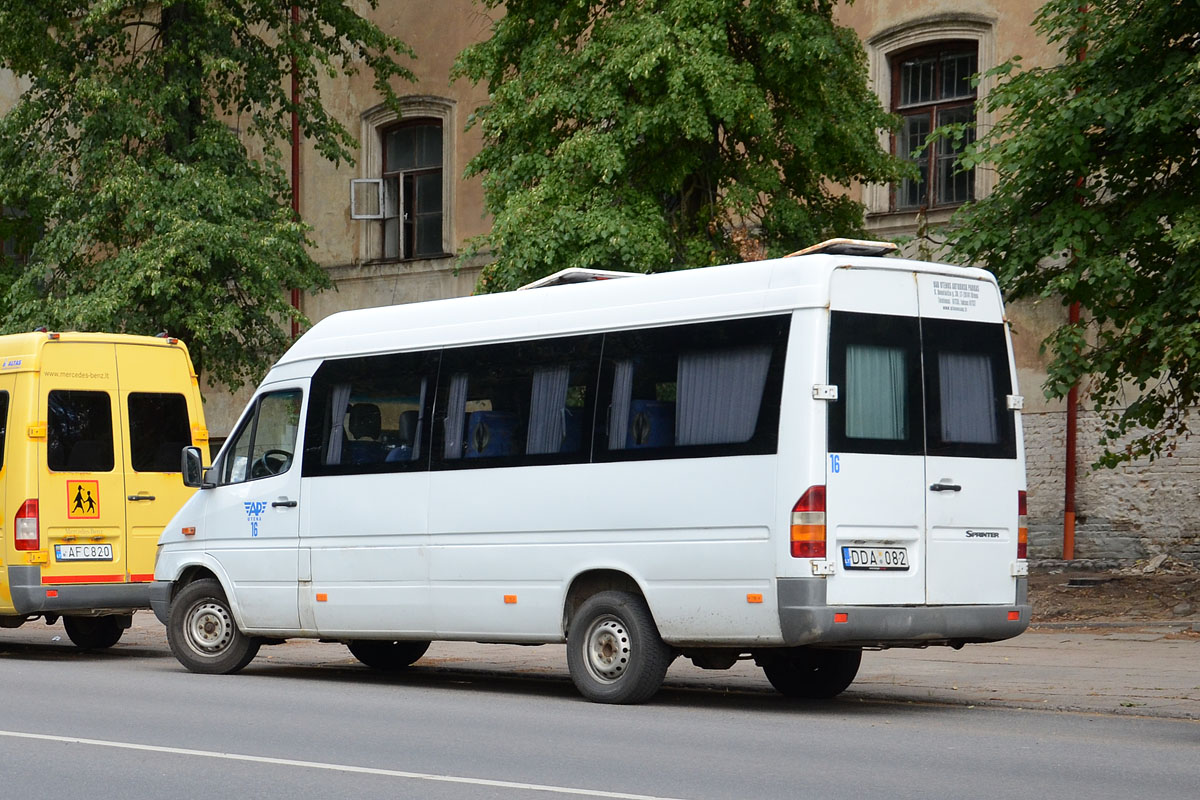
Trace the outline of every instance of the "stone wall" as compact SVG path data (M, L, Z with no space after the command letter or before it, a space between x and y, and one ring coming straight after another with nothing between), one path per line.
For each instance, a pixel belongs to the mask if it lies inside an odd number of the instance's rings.
M1141 460L1112 469L1091 468L1104 449L1100 446L1100 420L1094 412L1078 413L1075 558L1130 562L1164 553L1200 565L1200 439L1181 440L1174 454L1150 461ZM1065 480L1065 412L1023 413L1028 480L1029 554L1031 559L1061 558Z

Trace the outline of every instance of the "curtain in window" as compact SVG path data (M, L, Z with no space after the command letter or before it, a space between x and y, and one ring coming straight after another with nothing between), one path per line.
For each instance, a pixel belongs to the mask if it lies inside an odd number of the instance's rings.
M565 412L570 370L567 365L535 370L533 375L526 447L526 454L558 453L565 436Z
M615 361L612 397L609 412L608 450L624 450L627 437L634 370L634 364L632 360Z
M419 396L419 404L417 424L417 428L412 440L411 460L415 460L419 458L421 453L422 439L422 434L424 426L424 417L426 405L426 397L428 378L422 378Z
M865 345L848 345L846 349L846 408L845 433L848 438L891 440L903 440L907 438L907 381L904 349Z
M986 355L964 353L942 352L938 357L941 422L941 439L945 442L992 444L998 442L999 434L994 406L995 400L993 377L990 360Z
M695 445L746 442L754 435L771 357L771 348L765 345L715 351L684 353L679 356L677 373L676 445Z
M351 384L336 384L332 390L330 399L331 413L331 422L328 443L327 441L325 465L337 465L341 463L345 420L351 393Z
M447 412L445 427L444 458L449 459L462 458L465 430L465 406L467 393L468 377L467 373L457 373L452 376L450 383Z

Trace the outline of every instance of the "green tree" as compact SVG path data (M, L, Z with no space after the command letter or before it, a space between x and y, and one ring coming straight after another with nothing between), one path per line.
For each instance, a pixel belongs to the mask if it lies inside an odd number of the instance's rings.
M1105 0L1083 4L1076 0L1051 0L1040 9L1035 26L1060 51L1061 60L1053 66L1022 71L1014 60L991 71L1001 80L986 100L990 110L1005 116L970 147L963 161L966 165L997 170L996 191L958 213L948 239L958 258L993 269L1010 299L1040 297L1082 305L1083 321L1059 327L1046 341L1050 359L1047 397L1064 397L1078 381L1104 422L1107 467L1142 456L1157 457L1188 431L1188 410L1197 404L1200 382L1200 11L1195 0Z
M355 140L324 106L319 81L365 68L372 71L377 91L395 103L393 80L412 78L397 60L411 51L354 10L363 4L328 0L261 2L257 0L0 0L0 63L19 77L26 90L0 122L0 234L27 256L0 267L5 302L0 323L7 332L43 324L54 328L155 333L163 329L185 340L211 381L234 387L258 377L287 344L286 321L301 318L286 301L285 287L319 290L329 281L308 252L307 227L291 212L284 161L294 104L305 142L331 162L351 162ZM299 90L296 105L290 96L293 62Z
M490 38L463 51L454 74L489 86L489 101L468 119L481 128L486 144L468 166L467 175L482 175L487 210L495 218L490 232L472 242L463 259L488 251L494 259L481 275L481 290L506 290L568 266L648 272L734 261L748 248L778 255L834 235L859 234L863 208L844 191L854 181L891 181L903 166L879 147L878 131L894 124L867 85L864 50L854 32L832 22L833 0L507 0ZM478 0L488 10L497 10L502 0Z

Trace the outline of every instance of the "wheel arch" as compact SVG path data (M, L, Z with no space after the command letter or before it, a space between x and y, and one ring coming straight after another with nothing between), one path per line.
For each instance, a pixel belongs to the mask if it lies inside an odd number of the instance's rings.
M218 582L238 626L244 629L244 622L236 593L231 591L229 578L217 565L204 562L193 562L181 566L171 585L170 599L172 603L181 589L190 584L203 579L212 579Z
M625 591L640 596L650 608L649 599L641 584L629 574L623 570L611 568L592 568L579 573L571 580L565 595L563 607L562 628L564 638L569 632L571 623L580 606L590 597L599 592L609 590ZM653 617L653 607L650 613Z

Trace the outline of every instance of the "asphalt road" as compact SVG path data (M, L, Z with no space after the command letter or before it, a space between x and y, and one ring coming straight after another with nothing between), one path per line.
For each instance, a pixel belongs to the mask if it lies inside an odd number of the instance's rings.
M1200 724L1177 720L892 702L849 695L827 703L796 705L765 692L721 687L719 675L702 688L667 688L647 706L617 707L589 704L559 675L455 667L451 661L385 677L357 665L340 645L307 643L267 649L239 676L199 676L184 671L152 632L136 636L104 653L81 653L42 626L0 632L0 795L4 798L421 798L637 797L642 798L1023 798L1033 793L1060 798L1197 797Z

